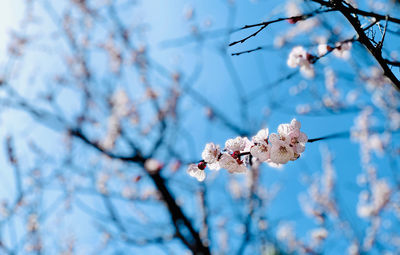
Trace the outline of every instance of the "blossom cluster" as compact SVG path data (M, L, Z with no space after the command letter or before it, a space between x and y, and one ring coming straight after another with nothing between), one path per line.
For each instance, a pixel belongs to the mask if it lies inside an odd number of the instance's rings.
M318 45L318 56L313 55L308 52L301 46L297 46L293 48L289 54L287 61L287 65L291 68L299 67L302 75L307 78L311 78L315 77L315 73L314 64L317 59L322 57L331 52L338 58L347 59L350 57L350 52L352 45L352 41L344 41L342 42L337 42L334 47L329 46L328 44L324 43Z
M231 173L243 173L247 171L247 167L252 160L256 160L276 165L285 164L289 162L298 159L305 149L308 138L306 134L300 131L301 125L299 121L293 119L290 124L280 124L278 127L278 133L273 133L269 134L268 128L259 130L257 134L252 137L251 141L246 137L237 137L233 139L228 139L225 143L225 148L221 150L220 146L213 143L207 143L202 153L202 160L197 164L190 164L187 171L190 176L197 178L200 182L204 180L206 176L205 169L207 167L212 170L218 170L222 168L227 170Z

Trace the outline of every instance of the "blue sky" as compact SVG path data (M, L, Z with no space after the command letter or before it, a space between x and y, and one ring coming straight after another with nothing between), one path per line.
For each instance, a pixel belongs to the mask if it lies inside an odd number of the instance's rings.
M323 91L323 67L330 66L339 73L339 85L343 99L358 80L354 77L348 80L345 75L353 72L351 67L357 65L364 67L373 63L360 45L354 45L352 51L356 63L335 59L331 56L317 63L317 75L315 80L306 80L299 74L270 89L267 85L294 71L286 66L286 59L291 48L264 50L239 56L230 56L230 53L250 49L262 45L273 45L276 35L281 34L293 25L284 22L272 25L255 37L242 44L228 48L226 44L250 34L252 30L233 33L228 31L248 24L252 24L276 17L284 16L284 9L279 1L237 1L235 8L223 0L191 1L139 1L135 14L121 9L120 16L129 24L146 23L146 36L135 38L134 45L146 44L152 61L162 64L169 72L178 72L182 74L184 84L204 97L223 115L251 136L264 127L269 127L271 132L276 132L279 123L289 123L293 117L301 121L303 130L310 139L344 131L350 131L358 112L318 112L314 115L301 115L296 112L297 105L311 102L318 105L313 93L306 92L290 97L290 88L304 84L313 89ZM336 195L339 205L347 219L354 224L358 234L362 236L367 223L356 216L356 208L360 187L356 185L357 175L361 173L359 145L346 138L339 138L307 145L304 155L298 160L278 170L263 166L261 170L261 186L269 190L279 185L280 191L265 213L271 222L286 220L296 222L296 229L303 241L308 239L307 231L315 227L313 221L304 215L300 208L298 195L306 190L308 185L303 180L322 173L322 154L327 147L332 151L337 179ZM185 160L198 160L206 142L214 142L223 145L226 139L237 137L237 133L230 130L219 121L206 119L204 106L198 103L195 96L185 90L178 111L181 124L179 132L168 131L171 136L178 135L174 147L181 152ZM10 133L19 136L16 143L21 146L20 153L24 153L28 138L38 141L47 152L65 153L59 142L63 136L39 125L22 114L6 110L1 116L1 138ZM209 190L210 210L224 212L212 220L212 226L217 229L218 221L226 217L233 222L227 228L234 233L240 227L232 208L245 215L242 201L233 201L233 208L229 206L228 181L232 177L245 186L245 177L240 175L233 177L222 171L208 175L205 185ZM63 70L63 62L55 57L40 58L42 52L33 50L26 59L22 74L13 85L28 97L45 88L51 73ZM62 237L71 228L83 253L90 250L99 237L97 222L84 213L79 205L73 205L73 212L55 235ZM195 224L199 226L197 217L198 208L193 198L193 192L173 183L185 182L195 190L203 185L188 177L183 167L177 175L171 175L170 186ZM0 21L0 41L4 41L6 33L11 27L17 27L18 17L23 12L16 2L9 6L2 2L0 7L8 15L3 15L4 21ZM10 168L6 161L4 145L0 150L1 182L0 194L6 198L15 191L11 183ZM79 107L78 94L66 88L59 100L67 116L73 117ZM138 74L129 74L121 80L112 77L104 77L113 82L110 88L121 87L127 89L133 98L139 93L133 85L138 79ZM388 157L377 158L375 163L379 169L378 176L389 178ZM100 81L103 68L107 68L105 58L94 53L91 64L98 68L96 72ZM57 186L48 188L42 205L50 205L60 194ZM159 207L143 206L150 217L169 222ZM171 84L162 75L153 75L150 82L160 91ZM349 244L336 235L327 245L328 248L343 251ZM86 152L84 146L77 145L78 162L83 162L94 152ZM100 210L100 199L81 195L89 205ZM42 40L46 45L50 45L49 51L65 50L64 45ZM310 37L306 34L295 38L294 44L308 45ZM195 25L205 40L194 40L190 33ZM194 83L185 83L200 66L202 70ZM45 168L50 177L53 171L67 171L67 176L74 176L73 170ZM33 84L27 82L34 71L34 67L39 67L38 77ZM183 15L190 8L194 9L194 17L188 22ZM123 254L127 247L117 242L113 248ZM4 51L4 45L0 44L1 65L7 60ZM163 161L170 160L162 149L156 156ZM54 29L49 20L43 16L45 28L50 31ZM354 34L346 26L338 25L348 37ZM70 226L77 222L86 228L82 232ZM240 99L244 95L249 106L244 110ZM378 115L377 126L386 125L383 117ZM28 160L22 163L28 167L35 159L27 156ZM179 250L183 249L180 244L175 243L169 248ZM326 31L315 30L312 35L325 35ZM232 239L230 245L235 249L238 240ZM90 172L91 163L81 167ZM107 88L99 87L99 91L106 93ZM340 24L345 24L339 17L335 16ZM152 247L151 252L158 253L157 248ZM270 231L274 232L276 227L273 223ZM361 85L357 84L354 89L360 89ZM359 100L369 101L365 96ZM102 37L100 28L97 36ZM148 147L145 140L141 145ZM33 29L33 34L41 31ZM211 242L216 243L216 235ZM277 109L276 104L283 104ZM398 142L396 134L393 139ZM104 166L101 161L99 168Z

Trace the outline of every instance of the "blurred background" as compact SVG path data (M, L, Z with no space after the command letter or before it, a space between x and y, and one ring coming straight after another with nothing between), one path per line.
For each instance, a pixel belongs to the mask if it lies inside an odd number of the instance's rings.
M0 0L0 254L339 254L400 254L399 202L400 106L399 93L384 74L378 62L359 41L355 29L339 11L329 11L317 1L216 0L194 1L182 0ZM202 183L186 174L188 164L199 162L205 144L211 142L224 146L226 140L240 136L252 137L263 127L275 133L280 123L289 123L294 118L301 122L301 129L310 139L328 137L306 145L306 149L299 159L276 168L264 164L250 169L244 174L230 174L224 169L213 171L206 169L207 179ZM382 57L392 60L391 71L399 78L400 22L400 7L396 1L336 1L346 6L382 15L358 14L360 25L372 44L381 48ZM302 46L311 55L316 57L311 76L287 65L288 56L295 46ZM261 26L241 30L242 26L302 15L300 19L283 19L255 33ZM321 54L321 46L337 47L331 53ZM351 47L338 53L340 44L351 41ZM240 44L228 45L254 34Z

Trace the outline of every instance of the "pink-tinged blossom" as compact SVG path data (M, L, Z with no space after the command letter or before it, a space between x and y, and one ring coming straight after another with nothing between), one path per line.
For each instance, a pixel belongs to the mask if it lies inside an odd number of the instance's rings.
M257 134L253 136L251 141L246 137L238 137L226 140L224 150L221 150L219 145L212 143L207 143L202 153L202 159L197 165L193 164L188 167L188 174L196 178L201 181L205 178L205 171L206 166L213 170L218 170L221 168L227 169L230 173L243 173L247 171L247 166L252 158L252 164L258 165L262 162L267 162L270 166L279 168L290 160L293 161L299 158L301 153L305 151L305 144L308 140L307 136L300 131L301 125L296 119L293 119L290 124L283 124L279 125L278 130L279 134L274 133L270 134L267 128L259 130Z
M252 140L255 145L251 147L250 151L251 155L261 161L265 161L269 159L270 157L270 146L268 143L268 139L269 131L266 127L266 129L261 129L252 139Z
M231 173L243 173L247 171L247 167L244 164L244 163L239 160L235 158L231 155L227 153L223 153L219 161L221 167L226 169Z
M220 146L213 143L207 143L202 153L202 157L205 162L207 162L207 165L210 169L215 170L219 170L220 168L220 166L218 160L220 154L221 154L220 150Z
M293 119L290 124L283 124L279 125L278 130L281 140L286 141L293 149L294 153L299 154L305 151L305 144L307 143L308 139L307 135L304 133L300 131L301 126L300 122L295 119Z
M198 165L196 164L190 164L187 170L187 173L191 176L195 178L199 181L204 181L204 180L206 176L204 169L203 170L199 169Z
M308 54L304 48L300 46L297 46L293 48L288 57L287 64L289 67L293 68L300 67L300 71L304 77L305 76L307 78L311 78L315 76L315 71L313 66L310 60L313 57L309 54Z
M261 161L267 161L269 158L270 160L270 150L271 150L269 145L254 145L250 150L251 155Z
M225 144L225 149L230 152L232 153L236 151L241 151L245 150L246 147L250 147L250 142L247 137L237 137L234 139L228 139Z
M271 146L270 158L273 163L280 164L284 164L294 158L294 152L287 142L280 139L279 135L275 134L271 134L269 138L269 139Z

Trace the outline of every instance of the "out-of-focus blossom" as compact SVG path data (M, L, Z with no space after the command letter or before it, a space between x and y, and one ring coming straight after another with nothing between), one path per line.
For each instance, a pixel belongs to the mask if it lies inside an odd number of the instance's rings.
M293 68L300 67L300 71L302 75L308 78L313 78L315 75L315 71L311 61L313 58L313 56L307 52L304 48L300 46L297 46L293 48L288 57L287 64L289 67Z
M352 42L337 42L335 45L335 49L333 50L333 54L337 57L339 58L346 59L346 60L350 58L350 51L352 47Z

